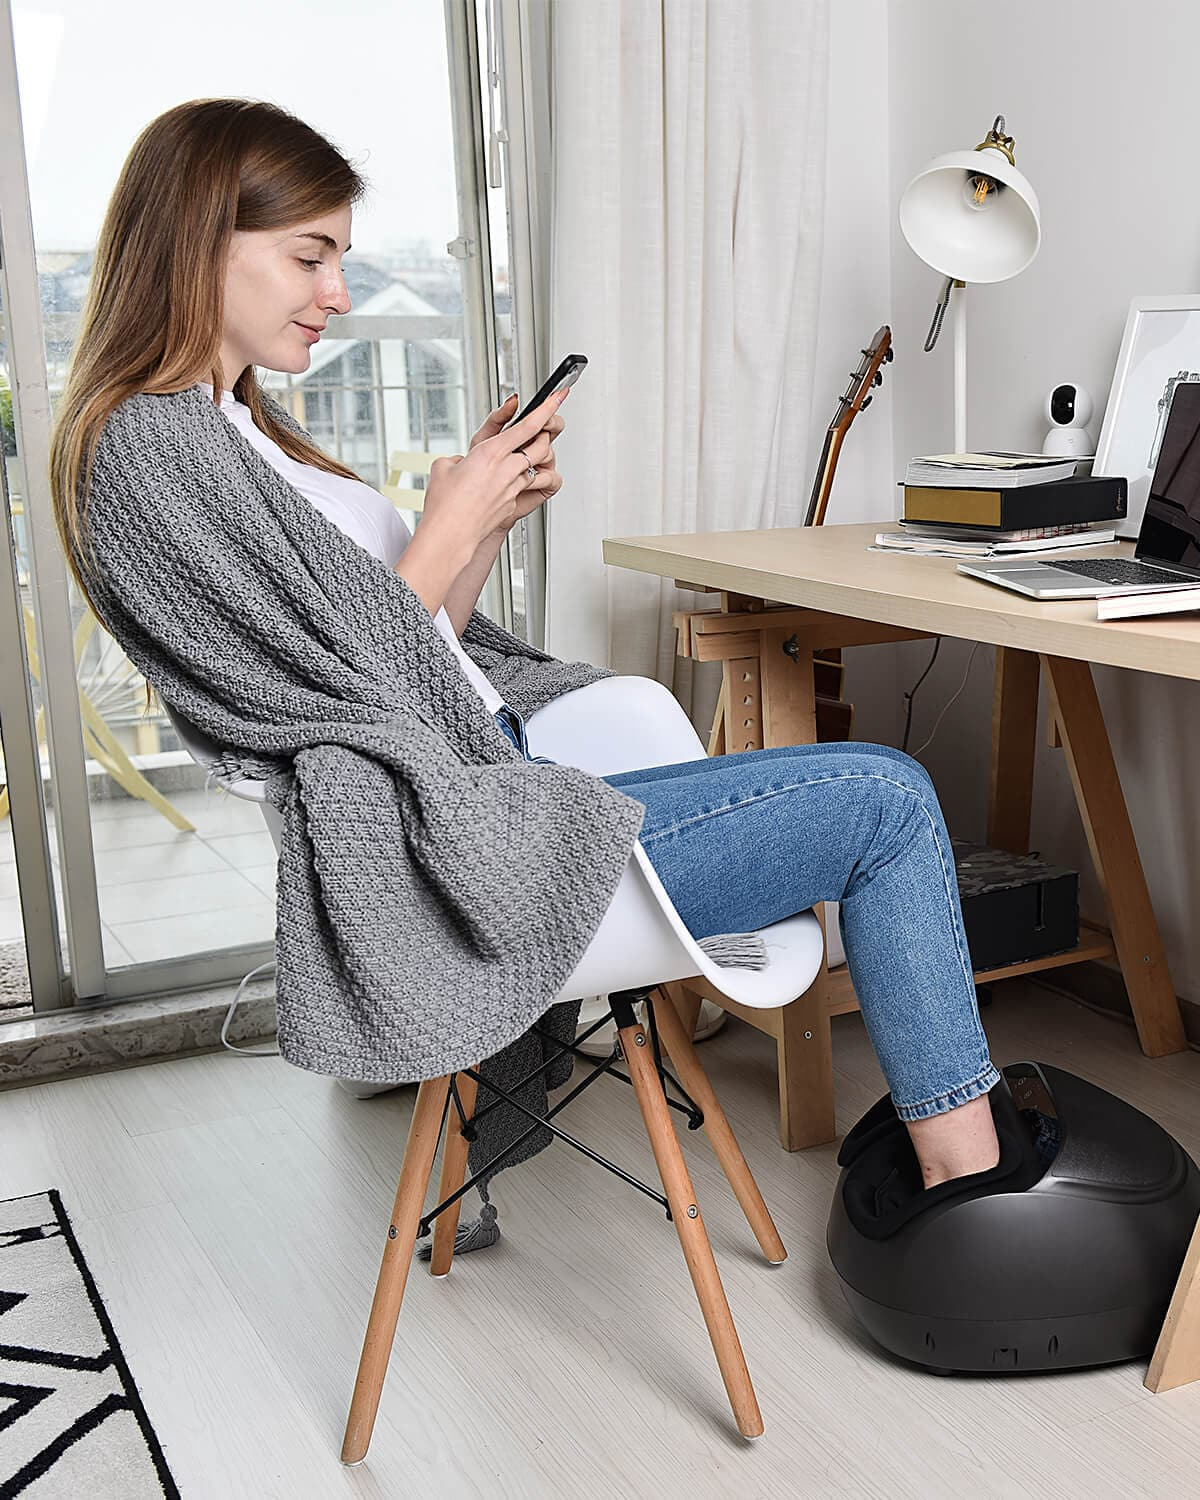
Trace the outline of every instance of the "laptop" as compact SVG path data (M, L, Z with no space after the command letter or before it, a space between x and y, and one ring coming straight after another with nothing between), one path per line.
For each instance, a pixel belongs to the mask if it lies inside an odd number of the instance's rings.
M958 571L1039 599L1093 598L1198 587L1200 583L1200 383L1183 383L1176 387L1138 536L1134 559L1115 558L1099 559L1080 558L1035 562L1017 559L958 563Z

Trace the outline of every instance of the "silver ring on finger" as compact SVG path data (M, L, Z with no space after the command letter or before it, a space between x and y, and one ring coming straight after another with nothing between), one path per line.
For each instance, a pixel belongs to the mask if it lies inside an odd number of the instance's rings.
M527 481L532 482L537 476L537 468L530 463L525 472L525 477Z

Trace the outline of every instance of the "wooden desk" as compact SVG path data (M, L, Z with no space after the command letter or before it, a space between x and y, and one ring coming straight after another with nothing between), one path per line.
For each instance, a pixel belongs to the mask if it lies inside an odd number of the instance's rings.
M1046 671L1051 711L1051 744L1062 747L1107 909L1107 923L1085 924L1080 946L1069 954L975 976L978 982L1116 953L1127 986L1143 1052L1157 1057L1186 1047L1182 1021L1091 673L1091 662L1200 680L1200 621L1186 616L1104 623L1096 621L1094 601L1039 602L957 573L954 560L867 551L879 524L609 539L604 544L605 562L721 594L720 609L677 615L680 654L723 663L724 681L710 753L814 741L813 652L826 648L944 635L993 644L997 649L987 842L1018 853L1028 852L1040 671ZM700 991L777 1037L780 1074L781 1138L788 1150L835 1139L830 1017L858 1006L846 972L824 970L807 993L779 1012L744 1012L705 987ZM1200 1375L1200 1233L1197 1229L1146 1383L1155 1391ZM1132 556L1131 543L1094 549L1099 556Z
M1042 603L958 573L954 560L866 550L878 530L895 528L894 521L873 524L616 539L605 540L603 553L606 563L713 589L782 602L861 621L870 621L1048 655L1200 680L1200 623L1190 616L1103 623L1096 621L1094 600ZM1088 556L1132 556L1131 542L1088 550Z
M1156 1057L1186 1046L1180 1014L1091 675L1090 662L1200 679L1200 623L1184 617L1103 624L1095 620L1093 600L1043 604L957 573L953 560L869 552L878 524L606 540L605 562L721 592L721 609L679 616L681 651L698 659L723 661L722 725L714 737L714 752L814 741L813 656L816 649L945 635L995 644L997 656L987 842L1020 853L1028 852L1040 666L1049 680L1054 741L1065 750L1078 806L1107 906L1106 921L1084 925L1081 943L1072 953L977 975L980 981L1116 954L1129 992L1143 1051ZM779 1044L781 1139L790 1150L835 1138L830 1016L858 1007L845 970L826 971L811 991L782 1012L746 1016L774 1034ZM1130 543L1099 549L1102 554L1127 555Z

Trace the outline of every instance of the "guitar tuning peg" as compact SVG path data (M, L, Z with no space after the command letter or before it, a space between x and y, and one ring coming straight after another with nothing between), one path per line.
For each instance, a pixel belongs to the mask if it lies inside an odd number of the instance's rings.
M893 346L889 345L885 357L885 362L890 363L893 361L895 353Z
M883 376L881 371L877 371L872 380L872 385L877 387L883 384Z
M871 403L874 395L868 394L864 399L862 403L862 409L866 409Z

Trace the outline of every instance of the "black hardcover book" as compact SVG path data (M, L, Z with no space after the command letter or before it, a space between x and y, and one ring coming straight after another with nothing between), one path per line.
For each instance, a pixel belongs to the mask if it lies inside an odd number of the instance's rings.
M1067 479L1014 489L918 486L904 485L903 520L947 527L959 526L1006 531L1047 526L1078 525L1118 520L1126 516L1128 484L1123 476L1075 476Z

